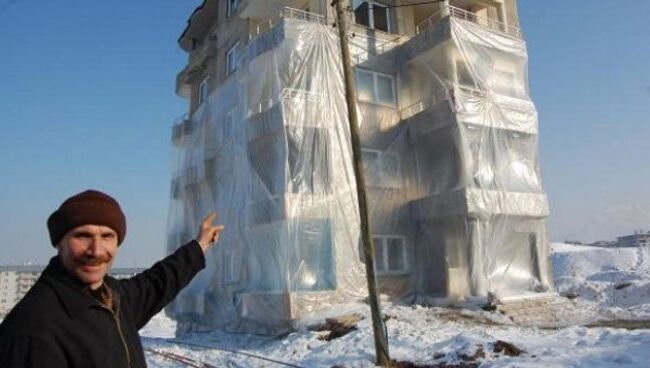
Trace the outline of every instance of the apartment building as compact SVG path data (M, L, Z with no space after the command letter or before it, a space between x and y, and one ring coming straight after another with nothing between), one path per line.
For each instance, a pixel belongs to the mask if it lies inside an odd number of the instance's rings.
M207 268L167 310L183 329L223 329L272 334L288 329L295 320L341 302L358 300L365 295L365 273L359 245L359 223L338 37L333 25L333 12L327 1L205 1L191 16L178 44L189 53L188 65L177 76L177 93L188 99L189 113L173 125L172 140L177 154L171 189L169 251L190 238L203 215L217 208L226 227L218 248L208 255ZM522 296L552 290L545 221L549 209L541 183L537 144L537 113L528 93L526 44L519 26L515 0L454 0L426 4L416 1L353 1L349 4L350 40L356 79L363 156L380 290L387 295L405 300L439 297L451 299Z
M46 266L40 265L13 265L11 266L0 266L0 316L6 315L27 293L36 282ZM118 279L129 278L142 271L144 269L136 268L115 268L110 271L110 275Z
M9 312L17 302L21 300L24 296L35 283L44 267L35 265L26 265L24 266L0 266L0 314L5 314Z

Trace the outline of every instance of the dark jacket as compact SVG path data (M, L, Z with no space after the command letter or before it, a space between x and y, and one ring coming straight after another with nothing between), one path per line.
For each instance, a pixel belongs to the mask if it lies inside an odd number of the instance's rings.
M138 332L148 321L176 296L205 265L202 249L196 241L192 241L152 267L130 279L120 280L107 276L104 283L112 290L116 313L103 306L89 295L85 285L65 271L57 256L53 258L33 287L9 314L0 327L0 368L33 368L37 367L58 368L134 368L147 367Z

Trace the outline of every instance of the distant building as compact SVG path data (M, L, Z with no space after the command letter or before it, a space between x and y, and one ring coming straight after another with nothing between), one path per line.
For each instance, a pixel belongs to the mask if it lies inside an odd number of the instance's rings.
M35 283L40 276L45 266L41 265L11 265L9 266L0 266L0 315L6 315L27 293ZM111 270L110 275L118 279L123 279L132 277L144 269L138 268L115 268Z
M616 243L617 242L611 241L597 241L590 244L589 245L597 247L613 247Z
M41 265L24 265L20 266L0 266L0 314L7 314L15 304L22 299L27 292L34 284L40 275L44 267Z
M616 247L639 247L650 246L650 232L645 233L641 232L637 232L633 234L620 237L617 237L617 240L615 244Z
M617 237L615 241L596 241L588 245L599 247L621 248L632 247L641 247L650 246L650 231L646 232L641 230L633 232L633 234Z

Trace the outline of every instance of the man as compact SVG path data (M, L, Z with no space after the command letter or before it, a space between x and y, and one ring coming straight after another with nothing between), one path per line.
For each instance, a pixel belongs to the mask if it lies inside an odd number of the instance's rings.
M212 213L203 221L198 237L149 269L128 280L117 280L107 275L126 233L126 220L120 206L112 197L98 191L88 190L67 199L50 217L47 222L50 238L58 253L51 261L33 287L9 314L0 327L0 368L33 368L37 367L60 368L132 368L147 367L138 331L145 324L178 294L205 265L204 254L217 239L223 229L222 225L212 226L216 214Z

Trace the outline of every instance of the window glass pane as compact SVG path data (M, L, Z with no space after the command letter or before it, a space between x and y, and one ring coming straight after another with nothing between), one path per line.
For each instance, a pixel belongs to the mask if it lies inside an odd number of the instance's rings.
M355 16L355 22L358 24L368 27L370 26L369 19L369 6L367 1L363 1L358 4L355 8L354 12Z
M228 51L227 56L226 64L227 74L228 75L229 75L235 72L237 68L238 50L238 44L236 44Z
M395 102L394 89L394 85L393 78L377 74L376 76L377 80L377 102L383 103L394 104Z
M228 0L228 4L227 15L230 16L236 13L238 7L239 1L237 0Z
M253 183L254 190L257 195L272 196L280 194L284 191L284 163L286 159L286 153L285 142L282 134L270 134L259 138L249 143L249 153L251 164L254 170Z
M380 184L381 178L381 169L379 163L379 152L371 150L362 150L362 165L364 169L366 183L371 186L376 186Z
M362 70L357 70L356 73L357 91L359 99L365 101L374 101L374 81L373 74Z
M224 138L230 138L232 135L232 131L234 123L235 111L236 110L232 110L226 114L224 122L223 130L223 134Z
M385 266L384 247L384 238L373 237L374 248L375 252L375 263L377 272L383 272L387 271Z
M203 103L207 98L208 94L208 80L206 79L202 81L199 86L199 103Z
M402 238L387 238L388 267L388 271L398 271L406 269L406 265L404 257L404 243Z
M325 193L329 192L330 183L329 154L329 146L327 136L327 131L323 129L306 127L302 128L293 128L287 130L289 155L288 159L289 165L289 190L293 193Z
M388 187L398 187L400 184L400 170L399 157L397 153L393 152L385 151L381 156L381 165L380 165L382 180L382 185Z
M374 26L373 28L380 31L389 32L390 30L389 13L388 8L377 4L373 4L371 9Z
M330 222L327 220L300 220L295 223L296 228L292 229L297 232L297 236L290 240L290 249L295 249L296 253L290 262L291 275L296 275L296 279L292 281L293 285L290 285L290 290L312 291L319 290L331 290L336 288L336 279L334 271L334 253L331 236L332 231Z

